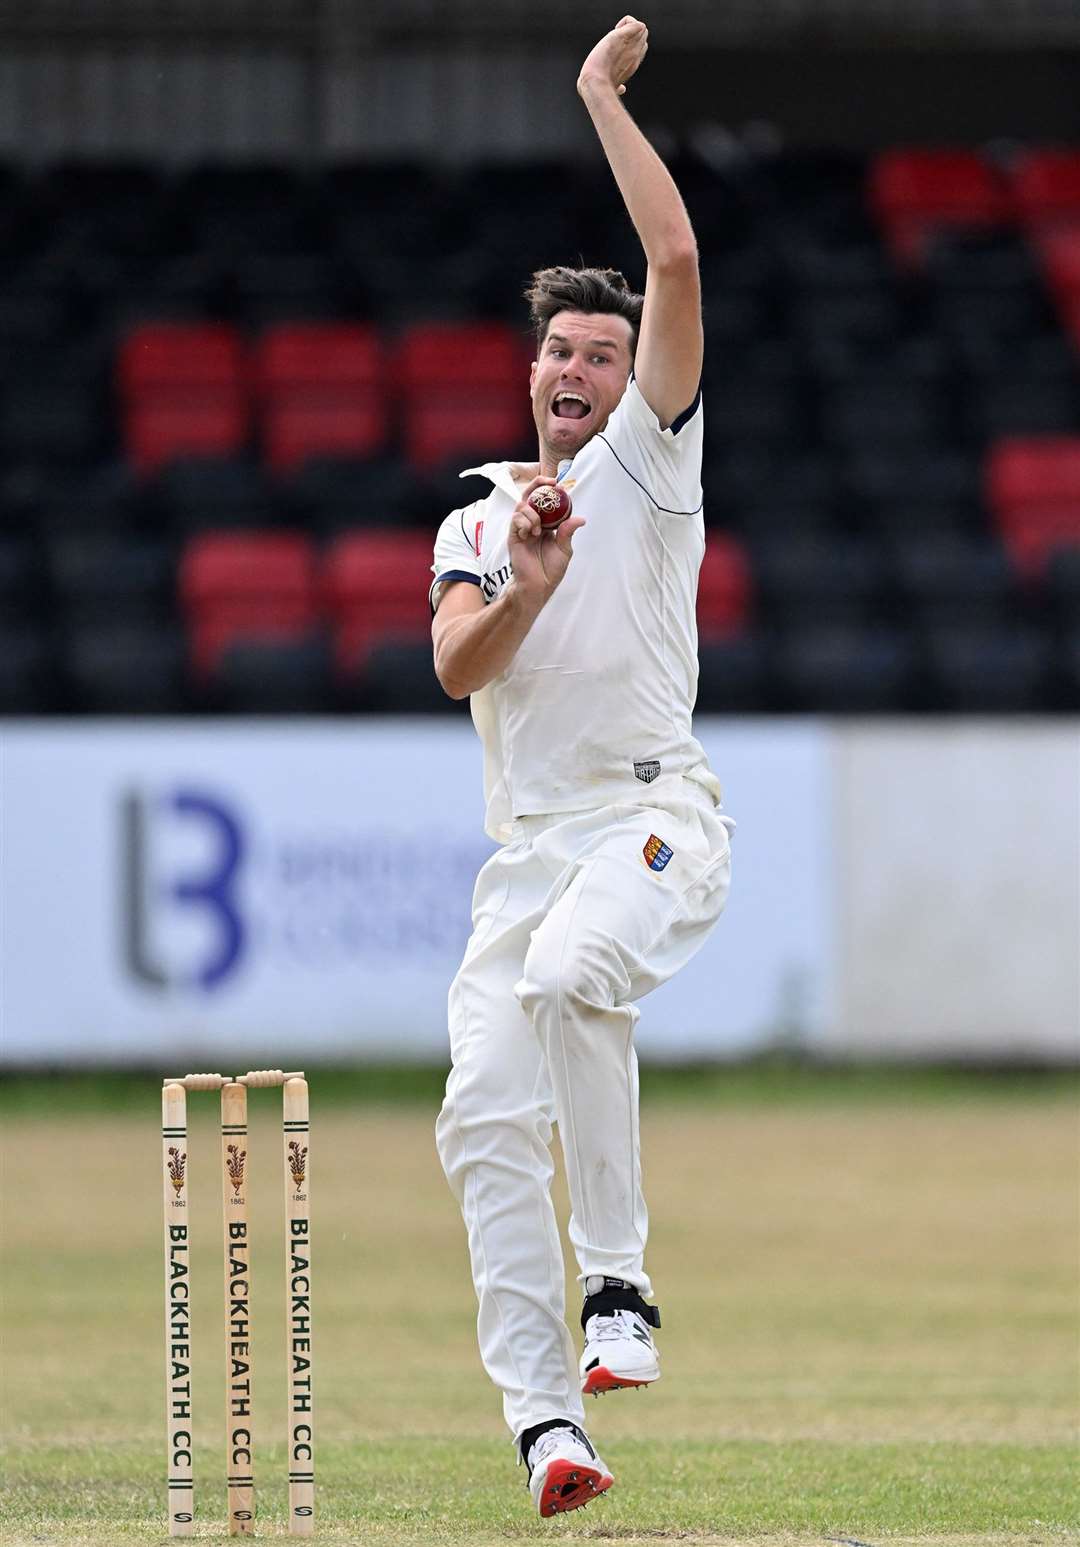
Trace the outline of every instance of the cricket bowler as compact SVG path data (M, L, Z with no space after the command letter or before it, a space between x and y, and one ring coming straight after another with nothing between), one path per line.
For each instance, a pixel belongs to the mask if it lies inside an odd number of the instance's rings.
M467 1226L483 1363L503 1397L504 1413L541 1517L584 1506L614 1482L586 1434L582 1395L649 1385L661 1376L654 1331L661 1324L645 1262L648 1217L641 1182L635 1029L638 1001L692 958L718 920L730 888L730 819L690 723L697 685L696 586L703 553L701 376L703 343L697 248L676 184L620 100L647 50L647 27L629 15L594 46L576 82L648 261L643 297L612 270L544 268L527 291L537 341L529 388L539 444L536 464L487 463L490 494L444 519L435 544L431 593L435 671L453 699L468 696L483 749L487 831L500 845L475 882L471 937L448 996L452 1069L437 1126L438 1151ZM550 1190L554 1123L558 1123L572 1210L569 1230L583 1288L581 1359L564 1319L564 1267ZM545 528L529 494L557 484L571 496L572 514Z

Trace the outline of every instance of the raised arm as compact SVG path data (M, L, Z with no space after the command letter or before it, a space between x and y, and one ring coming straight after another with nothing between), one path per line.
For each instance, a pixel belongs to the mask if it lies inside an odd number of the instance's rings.
M700 383L703 343L697 247L687 212L673 178L621 103L626 81L635 73L648 47L648 29L643 23L628 15L591 50L582 67L576 87L589 113L647 259L645 301L635 361L635 375L640 391L665 428L692 403Z

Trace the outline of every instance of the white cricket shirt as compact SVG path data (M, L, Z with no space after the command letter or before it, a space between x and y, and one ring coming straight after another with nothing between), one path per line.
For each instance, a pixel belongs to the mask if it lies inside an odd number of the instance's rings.
M663 429L632 378L607 424L558 472L586 526L574 534L574 555L563 580L524 639L507 671L470 696L473 719L483 745L487 834L507 843L515 818L685 796L682 779L690 777L720 803L721 790L690 727L697 686L696 589L704 545L701 476L703 418L700 397L669 429ZM534 475L509 463L491 463L461 474L480 473L494 485L487 497L450 513L441 525L435 544L431 601L436 608L444 585L454 580L477 584L487 603L496 600L512 575L509 557L509 520L521 493L513 478Z

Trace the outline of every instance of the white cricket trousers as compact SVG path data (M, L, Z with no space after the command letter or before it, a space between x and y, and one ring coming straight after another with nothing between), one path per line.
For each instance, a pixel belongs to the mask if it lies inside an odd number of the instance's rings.
M571 1202L570 1236L582 1279L594 1273L618 1277L651 1294L644 1263L648 1218L641 1185L637 1061L632 1039L639 999L674 974L696 952L721 914L730 885L729 821L697 785L684 781L685 799L519 819L513 841L484 864L474 890L471 937L448 997L452 1068L436 1131L440 1159L464 1217L478 1302L478 1334L483 1364L503 1395L504 1417L514 1436L538 1422L561 1417L585 1425L575 1346L564 1320L564 1264L550 1189L552 1124L558 1122Z

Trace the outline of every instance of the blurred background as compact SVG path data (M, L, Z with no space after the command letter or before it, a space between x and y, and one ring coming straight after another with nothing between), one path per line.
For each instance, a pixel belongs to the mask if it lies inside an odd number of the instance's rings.
M463 706L446 700L431 671L427 593L433 536L444 514L485 491L462 467L531 450L523 286L537 265L611 263L642 284L642 257L573 86L581 58L619 15L594 1L386 0L35 0L0 8L0 693L2 757L3 1066L13 1069L446 1061L444 996L466 937L471 880L483 858L480 752ZM643 1058L672 1063L759 1055L1037 1065L1076 1063L1080 1036L1080 12L1073 0L664 0L627 102L672 167L699 235L705 295L706 498L698 729L740 825L729 914L693 968L650 1000L640 1032Z

